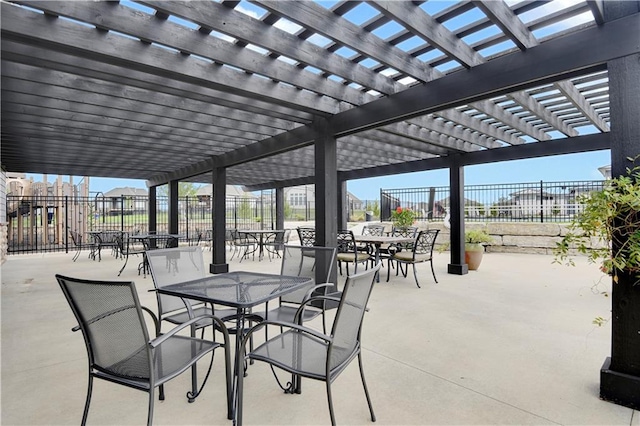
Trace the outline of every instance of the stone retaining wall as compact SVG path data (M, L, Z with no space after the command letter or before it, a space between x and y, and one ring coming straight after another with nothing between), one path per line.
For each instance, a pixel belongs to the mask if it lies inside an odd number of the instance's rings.
M487 222L485 223L467 223L465 228L470 229L480 228L486 229L494 242L486 246L486 252L492 252L546 254L552 255L554 247L566 233L568 224L548 223L513 223ZM436 243L438 247L449 243L450 237L449 229L445 228L441 222L418 222L418 229L441 229ZM391 222L383 222L390 231L391 227Z

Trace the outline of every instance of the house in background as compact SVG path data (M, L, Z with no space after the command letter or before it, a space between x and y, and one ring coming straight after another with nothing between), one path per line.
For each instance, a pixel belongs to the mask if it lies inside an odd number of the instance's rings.
M611 165L607 165L605 166L599 167L598 170L604 177L606 179L611 179Z
M286 203L293 209L315 208L315 185L302 185L300 186L288 187L284 189L284 198Z
M233 185L226 185L226 200L227 208L233 208L235 204L235 200L243 199L244 200L254 200L258 198L254 193L243 191L242 187ZM212 207L212 202L213 184L208 184L199 188L196 193L198 208L204 211L210 211Z
M145 213L147 210L148 198L148 192L146 189L126 187L117 187L103 194L103 198L105 201L102 206L95 206L103 211L106 215L118 215L122 212L125 214L130 215L138 213Z

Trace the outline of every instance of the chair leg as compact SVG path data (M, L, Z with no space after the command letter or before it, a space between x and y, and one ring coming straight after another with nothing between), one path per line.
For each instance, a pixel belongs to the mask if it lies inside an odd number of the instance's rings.
M435 273L432 259L431 258L430 262L432 273L435 283L438 283L438 281L437 281Z
M358 360L360 372L361 377L365 394L371 416L372 423L373 422L377 421L376 420L369 392L366 383L363 367L361 352L358 355Z
M417 273L416 268L416 264L414 263L412 264L414 276L416 283L416 285L419 287L417 288L421 288L418 281Z
M81 425L85 426L88 415L90 404L92 394L93 376L89 373L88 386L87 394Z
M336 426L334 411L332 401L331 386L331 382L327 379L325 383L326 383L327 394L329 410L331 421L332 426Z
M238 425L242 425L243 398L243 382L244 376L240 370L239 362L243 358L237 357L235 362L236 374L236 378L237 394L235 403L235 420L234 424ZM243 348L239 349L244 353Z
M149 391L149 398L148 415L147 426L152 426L153 422L154 399L154 388L152 387Z

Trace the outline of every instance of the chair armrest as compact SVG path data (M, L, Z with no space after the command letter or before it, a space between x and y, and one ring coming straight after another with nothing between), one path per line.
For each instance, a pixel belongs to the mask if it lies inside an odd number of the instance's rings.
M223 334L225 343L227 346L229 342L229 335L225 325L223 321L219 318L215 316L211 315L203 315L198 317L190 319L190 320L179 325L170 330L168 333L163 334L156 338L151 340L149 343L154 348L158 346L185 328L190 326L194 324L203 319L210 318L219 325L220 330Z
M329 287L335 285L332 283L321 283L323 284L318 284L309 289L305 295L303 299L303 301L304 301L312 297L312 293L318 289L325 287Z
M302 316L307 304L313 301L322 300L327 300L334 301L340 303L340 298L333 296L324 295L326 296L316 296L303 300L298 308L294 317L294 323L301 325L302 323ZM335 292L331 294L336 294Z
M249 340L249 337L254 333L260 329L268 325L273 325L281 327L300 331L311 335L325 341L329 343L333 340L331 336L326 335L318 331L302 325L287 322L271 320L266 320L254 326L246 332L241 344L242 349L244 352L244 349Z

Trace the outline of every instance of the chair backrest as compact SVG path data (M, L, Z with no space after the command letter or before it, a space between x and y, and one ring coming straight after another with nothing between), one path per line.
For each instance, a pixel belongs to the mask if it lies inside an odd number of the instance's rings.
M146 252L146 256L155 288L160 288L172 284L206 277L207 272L205 268L203 257L202 248L198 246L186 246L173 248L150 250ZM160 318L171 312L185 308L185 304L181 298L161 294L157 293L158 305ZM201 302L185 300L187 303L196 304Z
M337 253L356 253L357 249L355 237L351 230L341 230L337 232Z
M329 247L304 247L300 246L284 245L283 249L281 269L281 275L298 276L312 278L312 283L303 288L287 294L281 297L281 302L296 303L301 303L309 289L317 284L329 282L332 270L336 262L336 249ZM317 282L316 275L316 271L321 271L323 281Z
M302 227L298 227L297 230L299 236L300 246L311 247L315 246L316 238L316 233L315 228Z
M384 234L384 229L385 229L384 225L368 225L362 228L362 235L383 236Z
M149 337L134 282L115 282L83 280L56 275L57 280L77 320L84 337L91 367L126 378L139 379L149 379L151 372L151 350L148 344Z
M380 263L365 271L348 277L343 291L334 322L331 334L333 339L329 346L328 362L330 363L329 368L333 369L349 359L353 352L360 343L360 332L366 307L373 287L376 272L380 269L382 263Z
M433 250L437 236L440 230L438 229L431 229L429 230L424 230L419 232L418 236L414 245L413 249L414 261L416 255L422 255L427 254L432 255Z
M392 236L403 237L409 237L414 238L416 237L418 232L418 228L416 227L401 227L403 228L394 227L392 230Z
M69 230L69 233L74 246L78 247L82 245L82 238L81 234L76 231L73 230Z

